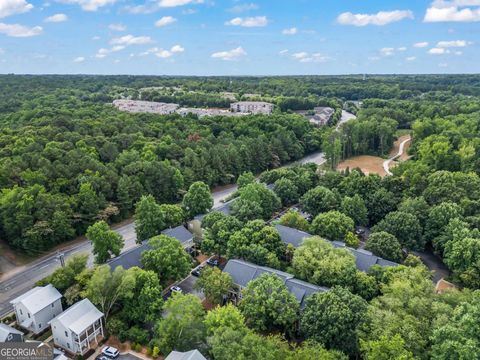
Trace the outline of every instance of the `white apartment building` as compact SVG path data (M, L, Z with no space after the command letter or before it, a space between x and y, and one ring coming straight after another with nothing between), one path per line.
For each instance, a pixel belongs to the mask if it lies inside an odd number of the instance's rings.
M274 105L270 103L258 101L243 101L239 102L231 103L230 107L231 111L236 112L244 113L261 114L271 114L273 111Z

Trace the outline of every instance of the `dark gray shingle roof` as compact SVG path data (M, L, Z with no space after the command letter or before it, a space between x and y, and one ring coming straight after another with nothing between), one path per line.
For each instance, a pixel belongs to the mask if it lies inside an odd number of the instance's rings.
M291 244L295 247L300 247L303 242L304 238L312 237L312 235L303 231L293 228L278 224L276 224L275 227L278 232L282 240L286 245Z
M356 266L358 270L366 272L374 265L379 265L383 267L388 266L398 266L398 264L394 262L380 258L369 251L362 249L354 249L346 246L344 242L338 241L331 241L330 243L336 248L344 248L350 251L355 258L356 262ZM291 244L296 247L300 246L304 238L314 236L308 233L299 231L299 230L281 225L274 225L279 233L282 240L286 245Z
M167 235L175 238L181 242L183 244L192 240L193 238L193 234L182 225L181 225L174 228L171 228L164 230L161 232L163 235Z
M242 287L246 287L249 282L259 277L263 274L275 274L281 279L291 293L295 295L302 308L306 298L314 293L319 292L327 291L328 288L317 286L294 278L294 276L288 273L267 267L259 266L242 260L234 259L228 261L223 271L231 275L234 283L238 286Z
M152 249L145 240L141 245L137 246L122 253L118 256L110 260L108 264L112 270L118 266L122 266L125 270L130 268L135 267L143 268L143 264L141 262L141 256L144 251Z

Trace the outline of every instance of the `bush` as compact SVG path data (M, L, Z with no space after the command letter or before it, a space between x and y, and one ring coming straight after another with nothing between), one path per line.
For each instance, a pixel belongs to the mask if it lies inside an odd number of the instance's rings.
M346 246L356 249L358 248L360 244L360 240L358 238L354 233L350 232L348 232L345 238L345 242Z
M128 338L138 344L147 344L149 341L149 335L148 331L137 326L132 326L128 331Z
M137 344L135 342L131 342L130 347L132 350L135 350Z
M152 354L152 350L150 346L149 345L146 349L146 354L147 356L151 356Z
M156 346L154 346L152 352L152 356L153 358L157 358L159 354L159 348Z
M142 353L142 345L140 344L136 344L135 349L135 351L140 353L141 351Z

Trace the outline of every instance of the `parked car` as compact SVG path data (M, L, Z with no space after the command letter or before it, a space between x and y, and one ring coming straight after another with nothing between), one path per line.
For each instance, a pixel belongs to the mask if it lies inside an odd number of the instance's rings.
M101 354L97 356L96 356L95 360L111 360L111 358L106 356L106 355Z
M363 235L365 232L365 230L361 228L357 228L355 231L356 234L359 235Z
M102 349L102 354L111 359L117 358L119 355L119 350L113 347L107 346Z
M220 260L211 258L207 260L207 264L211 266L217 266L219 265L219 261Z
M191 271L191 274L196 277L200 277L202 270L203 272L204 266L198 266L198 267Z
M177 286L172 286L170 289L170 293L182 293L183 291L181 287Z

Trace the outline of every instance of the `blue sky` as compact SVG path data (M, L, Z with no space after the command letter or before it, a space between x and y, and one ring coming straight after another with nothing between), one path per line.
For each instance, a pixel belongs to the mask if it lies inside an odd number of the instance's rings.
M480 73L480 0L254 0L250 1L218 0L0 0L0 73L55 73L193 75L261 75L385 73Z

